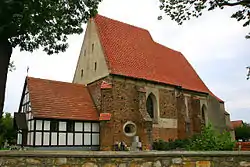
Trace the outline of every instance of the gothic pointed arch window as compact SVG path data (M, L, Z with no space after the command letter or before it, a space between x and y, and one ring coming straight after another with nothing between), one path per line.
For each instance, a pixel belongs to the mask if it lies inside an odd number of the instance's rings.
M147 111L151 118L155 118L156 109L157 107L156 108L157 103L156 105L156 99L153 93L150 93L148 97L147 98L146 105Z

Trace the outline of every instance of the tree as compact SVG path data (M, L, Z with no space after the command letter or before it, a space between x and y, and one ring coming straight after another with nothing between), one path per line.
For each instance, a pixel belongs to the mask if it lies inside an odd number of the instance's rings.
M19 47L21 51L25 50L31 52L38 48L42 47L45 52L50 55L54 53L58 53L62 51L65 51L68 46L67 41L67 36L71 34L79 34L83 31L82 24L87 22L88 19L96 14L98 5L102 0L1 0L0 3L0 79L0 117L2 114L3 106L8 68L12 52L12 48Z
M249 25L250 23L250 0L158 0L161 2L160 9L164 11L171 19L176 21L177 23L181 25L185 20L189 20L193 17L200 17L204 11L205 10L211 11L212 10L219 8L219 9L223 9L226 7L239 7L237 12L233 13L231 17L237 19L237 21L244 21L243 25L244 27ZM250 38L250 32L246 37L246 38ZM160 15L159 19L163 18Z
M4 143L7 139L9 143L14 143L14 140L16 140L16 131L14 127L13 118L10 113L5 113L4 117L2 117L0 121L1 125L0 136L0 147L3 146Z
M246 140L250 139L250 125L246 123L243 123L243 125L239 127L235 128L235 136L236 140L240 140L240 139L244 141L248 141Z

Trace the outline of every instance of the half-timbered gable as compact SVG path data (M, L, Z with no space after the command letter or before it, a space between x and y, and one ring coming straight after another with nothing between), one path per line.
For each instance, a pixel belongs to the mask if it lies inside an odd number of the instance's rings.
M15 113L15 123L18 129L17 144L20 145L30 147L53 147L57 148L64 147L79 147L87 149L99 149L99 117L88 91L86 87L82 85L40 79L27 77L18 113Z

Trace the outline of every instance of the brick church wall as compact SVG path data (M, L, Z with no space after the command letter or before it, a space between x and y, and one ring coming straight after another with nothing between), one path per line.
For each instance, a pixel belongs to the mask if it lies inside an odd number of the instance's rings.
M88 85L89 90L95 102L99 112L104 112L112 114L111 120L105 123L101 123L101 128L100 141L102 150L111 150L114 143L122 141L131 146L132 138L125 135L123 131L123 126L127 121L131 121L135 123L137 127L137 134L140 138L140 140L145 148L154 140L159 139L168 140L170 139L185 138L189 135L193 134L193 131L198 132L199 130L199 117L200 113L199 100L188 97L188 107L190 119L190 133L186 133L186 111L183 93L176 95L176 91L175 89L157 85L157 84L152 85L142 81L129 79L122 77L115 77L109 76ZM141 93L137 90L141 87L147 90L156 89L159 102L159 118L158 123L154 123L152 129L152 136L149 135L147 125L149 124L143 118L143 116L140 111L147 109L139 107L146 107L146 97L150 92ZM101 84L103 80L107 81L108 83L112 84L112 88L108 89L101 89ZM161 118L171 122L165 125L161 121ZM178 120L176 126L170 123L174 120Z

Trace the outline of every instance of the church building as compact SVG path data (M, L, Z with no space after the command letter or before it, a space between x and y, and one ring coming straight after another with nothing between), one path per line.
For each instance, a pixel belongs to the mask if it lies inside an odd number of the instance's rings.
M225 110L223 101L211 92L201 79L181 52L174 50L155 42L147 30L102 16L98 15L89 20L72 83L27 77L24 87L19 110L15 115L15 124L18 130L18 144L23 146L44 149L52 148L57 149L65 148L91 150L112 150L114 143L123 141L130 147L134 136L138 136L143 150L150 149L153 141L159 139L166 140L187 138L201 131L201 127L211 122L214 127L221 131L230 129L230 116Z

